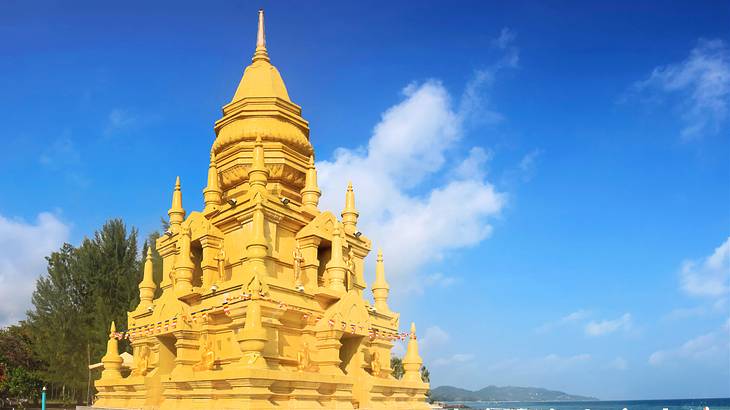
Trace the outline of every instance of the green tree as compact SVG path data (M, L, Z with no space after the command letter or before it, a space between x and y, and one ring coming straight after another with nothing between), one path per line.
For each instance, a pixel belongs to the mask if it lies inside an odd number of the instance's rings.
M85 394L88 374L89 355L94 362L104 354L110 321L115 321L120 329L127 328L127 312L138 303L138 284L141 279L141 267L137 247L137 232L134 228L128 231L121 219L107 221L91 238L85 238L77 249L67 243L48 257L48 273L38 280L32 297L33 309L28 312L28 320L31 330L34 354L47 365L40 373L44 380L61 386L76 402ZM122 349L129 349L128 344L122 343Z
M404 372L403 363L401 358L396 356L392 356L391 359L391 364L392 374L394 378L398 379L402 379Z
M37 375L38 370L42 364L35 359L33 355L29 328L25 322L18 324L0 330L0 400L9 398L33 400L37 399L40 391L41 382Z

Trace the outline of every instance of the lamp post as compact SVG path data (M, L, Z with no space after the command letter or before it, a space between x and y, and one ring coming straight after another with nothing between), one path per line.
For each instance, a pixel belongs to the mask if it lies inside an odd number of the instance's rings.
M41 405L42 410L46 410L46 386L43 386L42 390Z

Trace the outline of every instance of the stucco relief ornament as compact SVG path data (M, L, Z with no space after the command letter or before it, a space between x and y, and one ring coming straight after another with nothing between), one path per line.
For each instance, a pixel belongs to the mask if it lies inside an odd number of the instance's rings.
M174 257L171 266L170 271L168 275L172 284L173 288L175 287L176 283L176 277L175 273L176 269L176 263Z
M302 283L301 274L302 269L301 267L304 260L301 250L298 244L294 247L293 255L294 265L294 269L295 289L301 292L305 291Z
M371 357L371 362L370 364L372 372L372 376L379 377L381 373L381 369L380 356L379 352L377 350L372 352Z
M207 340L203 341L201 339L200 349L200 353L201 357L200 361L193 365L193 370L196 371L212 370L214 368L216 357L215 353L213 349L213 341L205 339Z
M223 281L226 279L225 274L225 269L226 255L222 241L219 245L219 249L214 259L217 261L218 274L218 278L214 278L213 283L219 281Z
M297 356L297 363L298 361L297 367L300 372L308 370L311 364L310 352L309 351L308 344L305 342L303 345L302 349L298 351Z
M250 295L252 299L257 299L262 296L268 294L269 290L267 285L260 280L259 276L257 271L254 271L253 275L246 285L244 291Z
M145 376L148 372L150 355L150 351L149 346L143 345L138 348L138 352L134 357L135 369L131 373L132 376Z
M352 248L350 248L348 254L348 258L346 264L348 272L347 283L346 285L348 290L354 288L355 280L355 267L354 252Z

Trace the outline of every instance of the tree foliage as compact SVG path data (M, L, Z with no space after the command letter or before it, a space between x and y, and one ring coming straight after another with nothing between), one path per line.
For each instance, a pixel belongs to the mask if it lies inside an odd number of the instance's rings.
M48 257L48 273L38 280L32 299L33 309L27 313L35 356L47 365L39 373L45 381L66 386L72 395L78 399L86 392L89 362L97 360L104 354L110 321L115 321L119 328L127 328L127 312L138 303L138 284L141 279L141 266L137 245L137 230L128 230L120 219L109 220L92 238L85 238L78 248L66 244ZM122 349L129 347L123 344Z
M24 321L18 325L10 326L0 330L0 399L8 398L33 400L37 399L40 389L41 382L35 371L42 365L33 356L29 326Z

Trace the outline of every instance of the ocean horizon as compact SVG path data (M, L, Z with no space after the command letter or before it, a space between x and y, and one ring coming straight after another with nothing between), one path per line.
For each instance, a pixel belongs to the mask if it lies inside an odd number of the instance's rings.
M730 410L730 398L704 398L702 399L662 399L640 400L614 400L570 401L449 401L441 403L452 405L463 405L475 410L625 410L703 410L706 406L711 410Z

